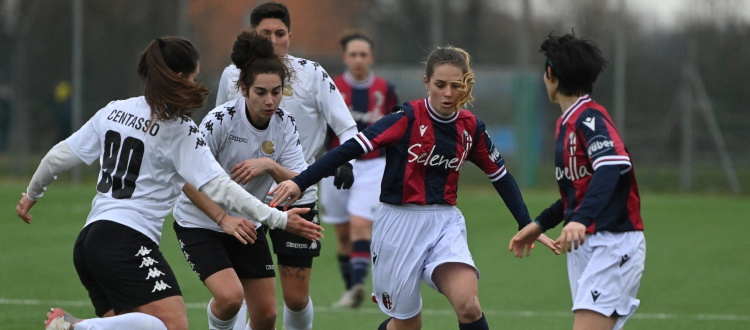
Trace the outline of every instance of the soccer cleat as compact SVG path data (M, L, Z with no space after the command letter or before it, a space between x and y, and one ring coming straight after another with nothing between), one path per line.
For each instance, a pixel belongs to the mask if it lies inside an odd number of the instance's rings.
M364 284L356 284L342 294L341 298L336 302L333 305L334 308L358 308L364 300L365 295Z
M73 325L81 320L74 317L60 308L52 308L47 314L47 319L45 322L45 330L71 330Z

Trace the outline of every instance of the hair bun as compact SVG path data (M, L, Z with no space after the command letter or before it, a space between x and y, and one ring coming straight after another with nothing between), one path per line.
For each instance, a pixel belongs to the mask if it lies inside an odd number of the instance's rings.
M253 61L258 58L273 58L275 57L273 45L269 37L259 35L255 32L242 31L238 36L233 46L231 57L232 63L239 68L243 67L248 63Z

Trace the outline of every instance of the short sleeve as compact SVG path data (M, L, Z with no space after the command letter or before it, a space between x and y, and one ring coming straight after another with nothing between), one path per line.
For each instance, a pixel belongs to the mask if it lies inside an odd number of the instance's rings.
M102 152L102 143L100 137L103 134L100 134L99 119L105 111L106 108L100 110L91 118L77 131L70 136L66 140L72 152L80 159L87 164L90 165L100 157Z
M172 127L170 139L172 143L171 145L172 159L176 170L187 182L199 189L207 182L219 175L225 173L221 167L216 161L207 145L206 141L198 128L191 119L186 118L183 123Z

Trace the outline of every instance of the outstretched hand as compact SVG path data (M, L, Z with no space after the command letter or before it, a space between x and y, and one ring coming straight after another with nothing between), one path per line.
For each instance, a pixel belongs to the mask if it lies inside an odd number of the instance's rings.
M32 215L28 214L29 210L37 203L29 199L26 193L21 193L22 197L16 207L16 210L18 217L28 224L30 224L32 220Z
M529 256L531 251L534 247L534 242L538 241L546 246L557 255L561 254L559 244L542 233L542 228L536 223L532 222L523 228L510 240L509 247L509 251L513 251L516 257L521 258L524 256Z
M309 212L311 208L292 208L286 212L288 217L285 231L298 235L310 240L318 240L324 237L322 233L323 228L316 224L301 217L300 214L304 214Z
M254 223L244 218L230 215L225 213L225 214L218 222L219 226L227 233L235 237L244 244L253 244L257 238L257 231Z
M269 204L273 207L277 207L286 201L284 205L284 210L288 210L289 206L290 206L301 197L302 193L298 185L291 180L287 180L280 183L275 187L267 194L273 195L273 198Z

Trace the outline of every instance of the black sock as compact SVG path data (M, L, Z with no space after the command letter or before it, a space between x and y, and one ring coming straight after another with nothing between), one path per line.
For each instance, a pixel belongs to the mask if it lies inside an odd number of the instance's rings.
M390 317L384 321L379 325L378 330L387 330L387 324L391 319Z
M482 317L476 321L469 323L463 323L459 322L459 329L462 330L489 330L489 327L484 314L482 314Z
M350 255L338 255L338 262L341 274L345 284L347 291L352 287L351 280Z

